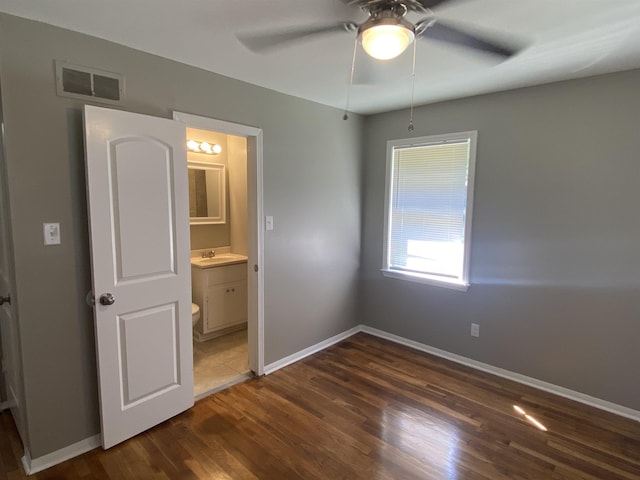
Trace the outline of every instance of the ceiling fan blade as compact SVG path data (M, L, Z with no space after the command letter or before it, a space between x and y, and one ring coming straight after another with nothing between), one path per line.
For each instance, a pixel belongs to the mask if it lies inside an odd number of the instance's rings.
M416 0L417 3L421 4L424 9L430 9L439 5L445 3L450 0Z
M421 37L435 40L457 45L485 52L506 58L514 55L520 51L523 47L522 43L510 39L494 37L492 39L489 34L481 34L471 33L470 29L464 32L463 27L455 26L450 23L443 23L443 21L430 19L424 23L431 23L420 35ZM415 27L418 28L422 22L418 22Z
M351 22L333 23L335 24L288 28L276 31L257 33L242 33L235 35L241 43L250 50L256 53L265 53L280 48L286 47L288 43L294 42L305 38L319 36L330 33L355 31L357 26Z
M398 3L402 3L411 11L424 11L449 1L451 0L399 0ZM355 6L367 9L372 7L374 8L378 6L391 3L389 0L341 0L348 6Z

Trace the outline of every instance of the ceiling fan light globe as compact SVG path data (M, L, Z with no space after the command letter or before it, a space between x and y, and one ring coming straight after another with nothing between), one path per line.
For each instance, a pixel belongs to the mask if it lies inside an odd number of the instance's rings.
M361 41L364 49L371 57L382 60L386 60L394 58L400 55L414 40L415 36L413 31L403 25L394 25L385 24L381 25L375 25L368 28L361 32Z

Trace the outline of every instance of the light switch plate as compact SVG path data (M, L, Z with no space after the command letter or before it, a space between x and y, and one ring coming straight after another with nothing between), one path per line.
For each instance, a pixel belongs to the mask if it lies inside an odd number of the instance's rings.
M61 242L60 227L60 223L44 223L43 226L44 241L44 245L59 245Z
M267 231L270 231L274 229L273 216L266 216L265 219L265 227Z
M471 336L474 337L479 337L479 324L472 323L471 326Z

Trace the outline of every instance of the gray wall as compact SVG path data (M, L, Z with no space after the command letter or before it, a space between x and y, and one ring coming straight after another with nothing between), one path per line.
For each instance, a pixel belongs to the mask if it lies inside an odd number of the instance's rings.
M82 138L81 102L55 96L54 59L125 74L126 96L122 107L130 111L170 118L173 109L263 128L264 134L264 212L275 217L275 230L265 234L265 354L267 364L341 332L358 323L355 317L360 238L360 159L362 119L355 115L347 122L342 121L340 111L267 90L84 35L2 14L0 18L0 57L6 129L6 143L23 357L30 454L35 458L99 433L98 409L92 313L83 300L90 287L90 272ZM61 222L62 246L42 246L42 222Z
M366 119L365 145L362 286L363 317L366 324L438 348L640 410L640 385L635 365L640 365L640 214L640 162L637 155L640 150L640 70L626 72L470 98L418 108L415 113L415 130L411 136L407 133L408 111L400 111L377 115ZM465 293L387 278L381 276L386 140L477 129L478 133L477 163L471 260L471 288ZM480 323L480 339L469 335L471 322Z

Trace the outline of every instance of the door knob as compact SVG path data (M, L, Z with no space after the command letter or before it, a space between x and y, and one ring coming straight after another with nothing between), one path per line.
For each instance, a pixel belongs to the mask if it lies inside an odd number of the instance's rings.
M10 295L8 294L6 297L0 296L0 306L4 304L5 302L9 304L11 303L10 299Z
M95 305L95 296L93 295L93 291L90 290L87 294L85 298L85 301L89 307L93 308Z
M99 300L101 305L105 305L106 306L114 304L115 300L114 296L110 293L106 293L101 295Z

